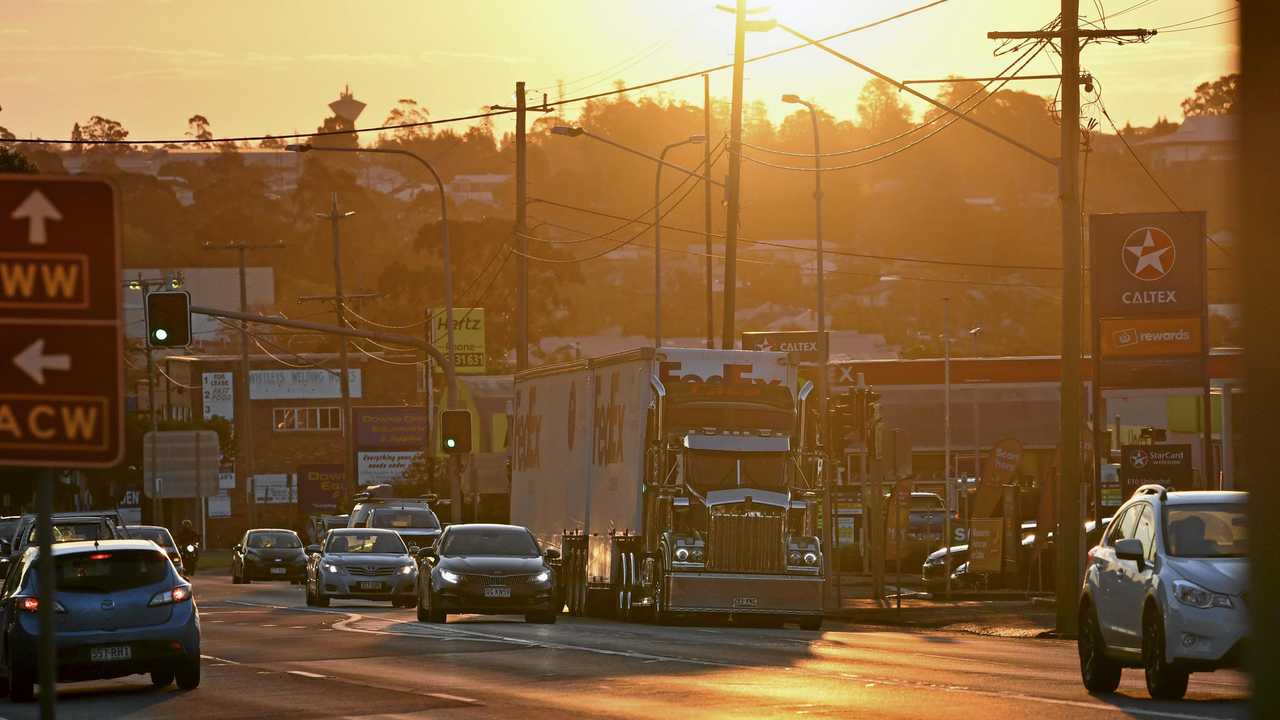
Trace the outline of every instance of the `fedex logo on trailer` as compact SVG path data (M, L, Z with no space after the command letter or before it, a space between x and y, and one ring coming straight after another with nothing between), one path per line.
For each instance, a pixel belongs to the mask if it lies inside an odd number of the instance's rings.
M788 382L788 371L785 353L724 350L682 349L663 349L658 356L658 378L665 384L676 382L696 382L738 384L784 384Z

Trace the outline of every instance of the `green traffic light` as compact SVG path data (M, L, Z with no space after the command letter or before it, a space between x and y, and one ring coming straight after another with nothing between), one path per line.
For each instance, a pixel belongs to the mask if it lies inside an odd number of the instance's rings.
M456 439L453 438L449 438L445 441L447 448L454 448L458 445Z
M156 340L161 342L165 341L168 337L168 332L163 328L158 328L154 330L153 334Z

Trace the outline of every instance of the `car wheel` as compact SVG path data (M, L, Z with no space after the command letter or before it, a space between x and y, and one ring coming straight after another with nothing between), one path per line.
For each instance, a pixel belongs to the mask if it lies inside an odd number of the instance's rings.
M1167 700L1179 700L1186 694L1189 677L1189 673L1170 664L1166 658L1163 622L1157 611L1150 609L1144 614L1143 625L1143 640L1142 655L1147 689L1152 699Z
M231 578L232 584L241 584L240 577L233 562L231 569Z
M34 698L34 687L35 683L34 668L25 666L20 663L15 664L11 662L9 670L9 694L12 702L31 702Z
M154 687L159 688L167 687L174 682L175 676L175 671L171 668L164 668L151 671L150 675L151 681Z
M201 676L200 659L198 657L190 659L186 659L180 662L176 668L174 673L178 687L182 690L192 690L198 688L200 684Z
M1120 684L1122 668L1120 664L1106 655L1105 641L1102 636L1095 608L1087 603L1081 610L1077 643L1081 675L1084 686L1091 693L1114 693Z
M824 619L822 615L813 615L804 617L799 620L799 625L800 629L808 631L818 631L821 629Z

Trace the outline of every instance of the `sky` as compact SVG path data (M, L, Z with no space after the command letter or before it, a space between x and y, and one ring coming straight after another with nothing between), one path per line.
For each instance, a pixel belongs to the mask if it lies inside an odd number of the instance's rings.
M198 4L181 0L6 0L5 22L0 28L0 124L22 137L67 138L73 123L97 114L122 122L133 140L183 137L191 114L206 115L216 136L313 132L345 85L368 106L357 125L380 125L398 98L415 98L435 119L475 113L486 105L512 104L515 80L557 99L557 81L565 81L567 98L610 89L618 78L633 85L732 61L733 17L714 8L715 0L471 0L449 3L427 0L354 3L344 0L220 0ZM1088 46L1081 65L1098 78L1106 106L1119 124L1149 125L1161 116L1180 120L1179 102L1199 83L1238 70L1238 22L1199 27L1239 16L1235 0L1081 0L1081 14L1093 21L1102 13L1118 14L1107 26L1156 28L1177 24L1144 44ZM988 30L1036 29L1056 16L1059 0L948 0L937 7L831 42L832 46L893 77L905 79L996 75L1014 56L994 57ZM812 99L841 120L854 117L857 92L870 76L816 49L809 48L747 66L744 97L765 100L775 122L794 110L777 99L786 92ZM775 0L763 14L813 36L830 34L930 2L926 0ZM783 30L748 34L748 56L795 44ZM694 77L648 92L702 104L702 81ZM1044 52L1023 74L1053 74L1056 60ZM1052 96L1056 81L1018 81L1019 89ZM730 73L712 75L712 95L728 98ZM496 131L511 130L510 118L497 118Z

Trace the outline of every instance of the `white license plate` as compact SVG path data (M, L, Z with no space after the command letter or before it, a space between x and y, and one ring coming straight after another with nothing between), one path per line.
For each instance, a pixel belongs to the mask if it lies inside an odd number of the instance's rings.
M90 659L94 662L106 662L131 660L131 646L123 646L94 647L90 649Z
M280 567L273 567L269 569L271 574L280 575L286 574L288 568Z
M489 586L484 588L484 597L489 598L511 598L511 591L510 587L504 586Z
M382 583L374 581L360 581L358 584L359 589L364 590L378 591L382 589Z

